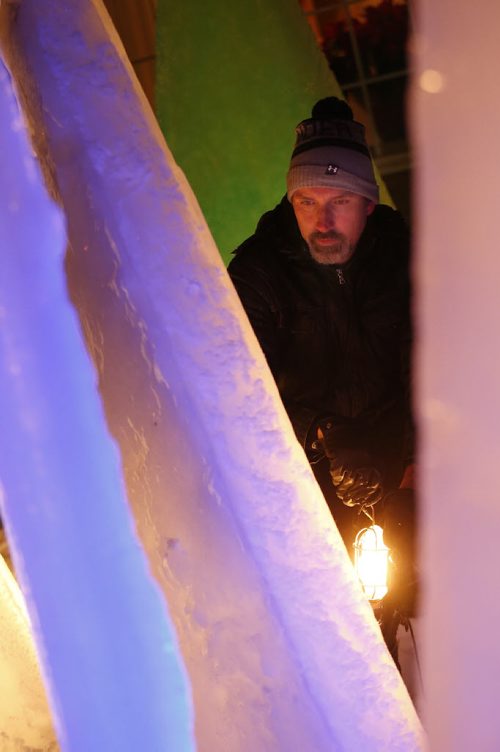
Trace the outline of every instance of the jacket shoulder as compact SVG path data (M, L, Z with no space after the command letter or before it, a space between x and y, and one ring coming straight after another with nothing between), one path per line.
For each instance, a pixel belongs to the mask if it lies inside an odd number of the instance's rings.
M408 241L409 239L409 227L400 212L387 205L379 204L375 208L369 220L370 229L374 234L382 236L397 238Z
M369 219L366 230L366 247L367 254L366 261L371 256L371 263L375 263L384 267L388 266L394 269L402 269L409 266L411 246L410 232L407 223L399 212L386 205L378 205Z
M293 211L285 197L274 209L265 213L259 221L255 232L233 251L233 257L228 266L228 270L231 276L252 270L263 275L273 274L281 265L282 255L291 244L290 236L293 230Z
M386 205L379 204L375 209L371 217L371 232L376 236L400 248L409 248L410 242L410 231L408 225L400 212Z

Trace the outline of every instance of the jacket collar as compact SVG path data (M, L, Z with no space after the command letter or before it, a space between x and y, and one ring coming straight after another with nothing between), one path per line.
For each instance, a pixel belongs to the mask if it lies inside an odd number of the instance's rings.
M367 223L352 258L344 265L320 265L312 257L305 241L301 236L292 206L285 195L275 209L263 215L256 228L256 236L265 239L275 247L277 252L295 262L329 273L333 271L337 274L337 269L341 269L345 274L350 275L375 242L371 218L372 220L373 214L368 217Z

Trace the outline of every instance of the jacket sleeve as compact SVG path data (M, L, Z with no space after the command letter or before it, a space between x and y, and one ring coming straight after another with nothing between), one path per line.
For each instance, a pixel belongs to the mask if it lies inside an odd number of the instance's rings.
M324 456L324 452L317 438L317 430L321 416L319 412L315 409L295 402L285 402L284 405L289 416L297 438L299 442L304 449L311 463L315 463Z
M279 319L278 310L273 297L271 288L264 275L254 268L243 264L237 258L229 264L228 272L268 363L276 380L279 358Z
M279 389L281 358L281 336L280 332L281 320L280 308L271 281L265 272L244 262L238 256L229 264L228 272L240 299ZM296 403L284 402L284 406L299 441L313 462L321 457L316 440L316 425L318 417L318 411L312 407Z

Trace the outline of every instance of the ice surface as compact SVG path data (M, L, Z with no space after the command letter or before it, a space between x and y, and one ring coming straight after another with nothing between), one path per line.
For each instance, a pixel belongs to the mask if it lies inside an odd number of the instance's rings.
M498 709L500 670L498 574L500 562L497 540L500 521L499 486L500 447L499 430L500 337L498 218L498 166L500 162L500 109L496 92L496 77L485 72L498 70L498 31L500 23L500 4L491 2L480 6L465 2L419 0L414 51L414 78L410 94L412 135L418 167L415 195L417 212L416 275L418 348L416 354L416 404L418 412L422 495L423 547L421 558L424 571L425 605L421 618L424 683L423 702L431 749L458 752L481 750L492 752L500 748L500 716Z
M0 444L1 511L12 547L15 566L26 594L61 747L65 750L193 750L189 685L163 600L147 569L145 558L134 533L125 497L118 454L107 430L95 385L95 373L85 349L73 309L68 300L63 265L66 236L61 212L48 198L28 140L6 67L0 58L0 151L2 155L3 200L0 204L0 410L2 417ZM25 743L38 730L41 699L37 694L36 678L26 697L27 670L34 674L34 661L21 611L11 609L2 621L1 703L6 725L1 728L3 749L49 749ZM32 717L26 720L25 709L32 711Z

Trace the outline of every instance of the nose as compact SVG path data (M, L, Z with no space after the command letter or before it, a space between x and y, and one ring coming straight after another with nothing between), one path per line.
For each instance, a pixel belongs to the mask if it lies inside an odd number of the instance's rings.
M327 232L335 228L335 212L334 208L329 204L324 204L326 205L319 206L317 210L316 223L316 227L317 231L322 232Z

